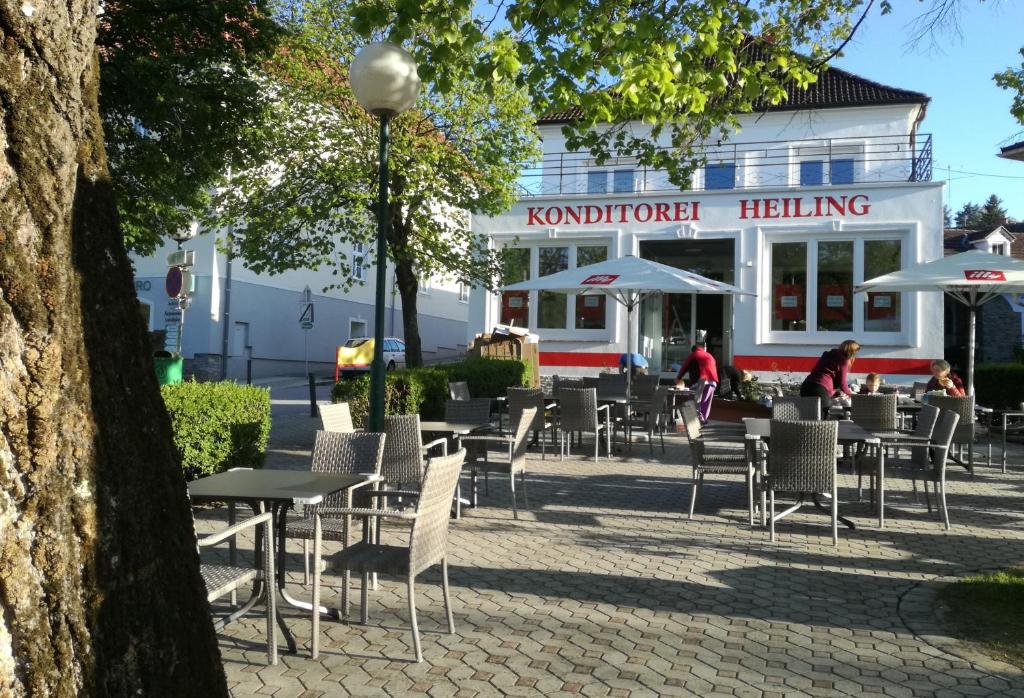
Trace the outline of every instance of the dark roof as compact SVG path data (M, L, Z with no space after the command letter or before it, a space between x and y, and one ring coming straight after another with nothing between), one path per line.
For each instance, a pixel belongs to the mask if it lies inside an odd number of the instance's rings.
M1007 223L996 228L976 229L948 228L944 229L944 251L946 255L967 251L973 248L973 244L988 237L999 227L1007 231L1011 236L1010 251L1012 256L1024 259L1024 223Z
M1024 141L1018 142L1001 148L1000 157L1011 157L1011 155L1018 160L1024 153Z
M788 88L786 97L775 106L760 100L754 104L753 112L774 111L793 111L813 109L900 104L927 104L931 99L923 93L888 86L853 74L839 68L829 67L820 73L816 82L804 89L792 85ZM578 106L566 110L548 113L538 119L538 124L553 124L570 122L582 116L582 111Z

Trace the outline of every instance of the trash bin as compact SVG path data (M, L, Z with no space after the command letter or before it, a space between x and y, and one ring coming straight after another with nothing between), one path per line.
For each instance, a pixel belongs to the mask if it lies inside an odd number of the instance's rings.
M177 384L182 382L183 369L183 358L177 353L165 351L157 351L154 355L154 362L157 379L159 385L164 385Z

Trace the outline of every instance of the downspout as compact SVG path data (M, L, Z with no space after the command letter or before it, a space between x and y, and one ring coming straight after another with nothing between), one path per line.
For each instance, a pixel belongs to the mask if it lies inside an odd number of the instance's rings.
M234 226L232 222L228 227L227 237L228 247L225 266L225 280L221 318L222 322L221 356L220 379L225 381L227 377L227 365L229 354L231 299L232 267L234 236Z

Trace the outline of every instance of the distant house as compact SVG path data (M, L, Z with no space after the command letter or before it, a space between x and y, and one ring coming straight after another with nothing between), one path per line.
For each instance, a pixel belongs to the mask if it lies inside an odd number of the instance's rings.
M977 362L994 362L1013 361L1018 357L1024 345L1024 299L1014 295L1006 295L983 306L978 316ZM980 250L1024 259L1024 223L1012 223L989 229L973 229L947 228L944 232L944 251L946 255L973 250ZM945 357L955 364L964 365L966 358L968 312L962 304L947 298L945 304Z
M1024 161L1024 141L1021 141L1002 148L998 156L1006 159L1010 159Z

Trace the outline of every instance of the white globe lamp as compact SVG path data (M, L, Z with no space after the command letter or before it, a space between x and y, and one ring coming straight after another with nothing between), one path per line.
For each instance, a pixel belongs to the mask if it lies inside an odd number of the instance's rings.
M359 104L372 114L393 116L404 112L414 104L419 94L421 84L417 71L417 67L411 55L400 47L393 44L379 42L369 44L360 50L351 64L349 77L352 90Z

